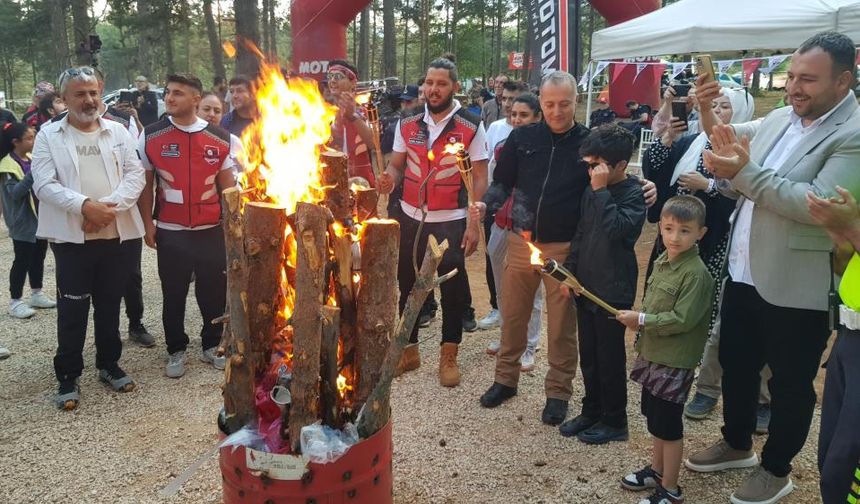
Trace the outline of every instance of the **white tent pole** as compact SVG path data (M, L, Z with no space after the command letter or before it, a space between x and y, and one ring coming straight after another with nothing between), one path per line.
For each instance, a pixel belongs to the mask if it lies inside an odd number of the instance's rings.
M588 70L589 80L587 88L588 89L587 93L586 116L585 123L586 127L590 127L590 118L592 107L592 91L593 87L594 75L591 75L592 67L594 63L593 61L589 61Z

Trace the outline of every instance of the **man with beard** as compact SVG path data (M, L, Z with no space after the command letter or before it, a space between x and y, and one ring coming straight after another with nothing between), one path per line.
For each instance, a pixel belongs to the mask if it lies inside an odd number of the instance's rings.
M441 242L446 238L451 246L445 254L438 268L440 275L456 268L459 273L441 285L442 325L442 340L439 375L441 386L452 387L460 383L460 375L457 363L458 346L462 338L464 312L470 303L468 278L465 274L465 257L477 250L480 222L474 221L467 227L467 195L454 156L444 153L445 145L459 143L465 146L472 160L474 196L477 201L482 197L487 185L487 155L484 130L479 118L465 111L454 96L459 90L456 65L447 58L439 58L430 63L424 84L425 107L401 119L396 134L393 151L387 171L380 177L379 192L389 194L398 180L403 176L403 194L401 198L401 232L398 277L400 289L400 308L402 312L415 280L416 272L413 268L413 245L417 241L417 261L420 267L429 234ZM416 325L400 364L400 371L409 371L420 366Z
M180 378L185 372L185 352L189 342L185 329L185 305L193 274L195 278L195 296L204 322L200 332L202 341L200 359L220 370L225 366L225 357L216 355L216 348L220 340L221 328L210 322L224 312L226 293L226 273L224 236L220 226L221 218L220 192L235 185L235 160L230 154L231 140L227 131L196 116L203 89L201 81L193 75L181 75L168 75L165 96L168 117L148 126L140 138L138 150L146 171L146 184L138 203L144 219L146 245L157 250L158 266L163 298L162 318L169 357L165 372L169 378ZM156 186L155 210L153 213L153 190Z
M33 190L40 203L37 237L50 240L56 265L58 332L58 345L54 366L59 385L56 401L58 407L68 410L75 409L80 401L78 379L83 369L83 351L91 302L95 329L96 361L100 380L119 393L134 390L135 382L117 365L123 348L118 334L120 301L130 269L129 257L145 231L135 203L144 185L144 174L136 152L134 140L122 126L100 116L101 90L94 68L84 66L66 70L59 78L60 93L68 107L68 114L63 120L44 125L36 140L33 153L32 171L34 180Z
M501 74L495 78L492 84L495 94L493 99L486 100L482 108L481 116L483 123L486 127L498 120L506 117L502 102L502 97L504 86L508 81L508 77L503 74Z

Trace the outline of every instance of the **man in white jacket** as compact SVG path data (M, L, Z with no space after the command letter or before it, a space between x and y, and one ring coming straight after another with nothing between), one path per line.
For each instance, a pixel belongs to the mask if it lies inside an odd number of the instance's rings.
M65 119L44 126L36 140L33 155L34 191L41 204L37 236L50 241L56 264L58 328L58 349L53 363L59 384L57 406L69 410L77 408L80 399L77 381L83 369L83 350L91 301L93 305L96 353L96 366L99 370L99 379L118 392L130 392L136 384L118 365L122 349L118 331L120 302L131 265L129 260L133 246L139 247L144 230L136 202L144 186L144 172L136 151L136 142L122 125L100 118L101 97L95 70L89 66L67 69L60 77L60 92L70 111Z

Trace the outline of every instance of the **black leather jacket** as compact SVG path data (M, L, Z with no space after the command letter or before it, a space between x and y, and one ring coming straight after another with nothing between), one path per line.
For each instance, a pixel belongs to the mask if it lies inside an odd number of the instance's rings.
M513 130L496 159L493 181L483 200L488 205L488 212L494 213L513 191L514 201L512 215L515 232L532 232L531 241L546 243L569 242L573 238L579 220L582 195L589 182L587 166L579 155L579 148L583 140L589 133L589 129L579 124L562 134L553 134L545 123L538 123Z

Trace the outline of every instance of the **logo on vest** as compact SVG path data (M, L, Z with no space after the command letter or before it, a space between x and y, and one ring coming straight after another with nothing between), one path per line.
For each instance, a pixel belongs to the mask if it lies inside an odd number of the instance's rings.
M215 146L205 145L203 151L204 155L204 159L207 163L211 165L215 165L219 161L220 153L219 148Z
M172 157L176 158L180 157L179 144L163 144L160 156L163 157Z
M412 134L407 142L411 145L426 145L427 138L423 131L419 131Z
M449 133L447 137L447 144L456 144L460 143L460 144L464 143L463 140L463 134L461 133Z

